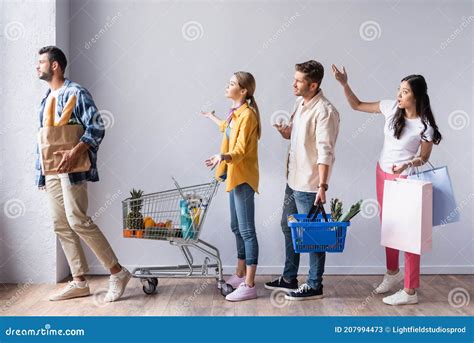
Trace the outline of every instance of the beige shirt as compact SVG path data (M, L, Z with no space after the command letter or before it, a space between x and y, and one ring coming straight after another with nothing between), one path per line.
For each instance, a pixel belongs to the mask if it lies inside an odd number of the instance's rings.
M296 191L311 192L317 192L320 181L319 176L318 164L325 164L329 166L328 183L335 160L335 147L337 138L339 131L340 118L337 110L324 96L321 90L305 105L301 96L296 101L291 123L291 132L290 145L287 158L287 178L289 187ZM296 121L295 127L295 116L299 116Z

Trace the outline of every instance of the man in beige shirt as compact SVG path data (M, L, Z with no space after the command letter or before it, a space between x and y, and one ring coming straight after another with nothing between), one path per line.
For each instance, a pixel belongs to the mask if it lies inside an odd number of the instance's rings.
M323 298L322 276L324 272L325 258L325 253L310 253L310 268L307 281L298 287L297 275L299 266L300 254L294 251L291 235L291 231L287 224L287 216L294 213L307 214L313 205L326 202L326 193L330 176L335 159L335 146L339 130L340 119L339 114L333 105L326 99L320 86L324 75L324 68L319 62L312 60L295 65L295 79L293 85L294 94L297 98L292 116L288 125L276 124L275 126L283 138L290 140L290 145L287 157L287 182L283 206L281 225L285 238L286 257L283 275L277 279L265 284L266 289L282 289L289 293L284 297L289 300L305 300Z

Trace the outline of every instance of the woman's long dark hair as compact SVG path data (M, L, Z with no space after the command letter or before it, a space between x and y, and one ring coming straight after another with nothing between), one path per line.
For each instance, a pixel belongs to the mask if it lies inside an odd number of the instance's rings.
M416 112L421 118L424 128L423 132L421 133L421 137L425 138L424 134L427 129L427 125L430 125L434 129L433 140L433 144L439 144L442 139L442 136L438 129L434 116L431 109L429 97L427 93L427 85L423 75L409 75L401 80L400 82L407 81L410 86L416 101ZM391 122L391 128L394 129L394 136L399 140L405 126L405 109L398 108Z

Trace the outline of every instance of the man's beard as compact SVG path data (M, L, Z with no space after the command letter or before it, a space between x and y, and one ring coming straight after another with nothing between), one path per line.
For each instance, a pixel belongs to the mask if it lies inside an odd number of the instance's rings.
M40 74L39 79L44 80L48 82L52 80L53 74L52 68L48 68L50 69L46 72Z

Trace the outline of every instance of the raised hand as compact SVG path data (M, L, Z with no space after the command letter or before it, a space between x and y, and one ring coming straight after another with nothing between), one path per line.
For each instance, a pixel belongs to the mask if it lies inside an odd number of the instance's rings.
M337 81L341 83L343 86L347 84L348 80L347 72L346 71L344 66L342 66L342 71L340 71L333 63L332 67L332 71L334 76Z
M205 162L206 166L211 168L211 170L215 168L222 160L222 155L218 154L217 154L215 155L214 155L205 160Z
M273 128L274 126L277 130L284 138L289 139L291 135L291 127L290 125L286 125L281 119L278 123L273 124Z
M207 118L211 118L214 115L215 111L213 110L214 111L209 111L207 112L201 111L201 115L202 115Z

